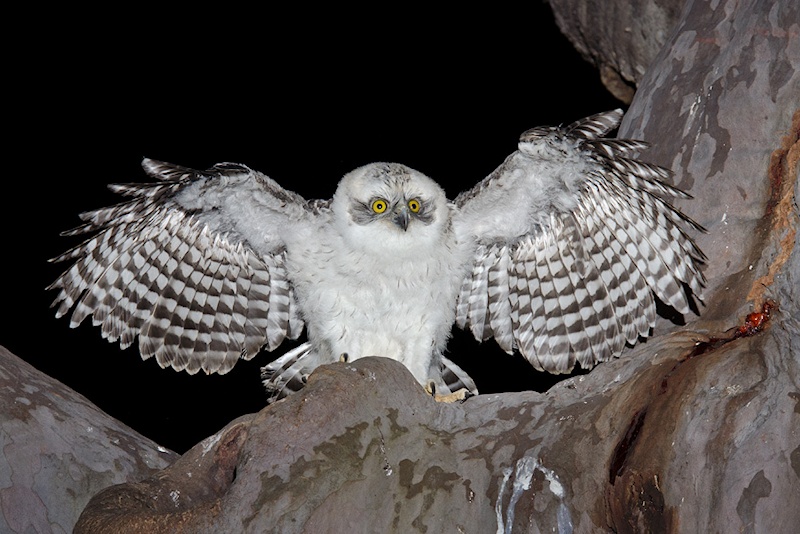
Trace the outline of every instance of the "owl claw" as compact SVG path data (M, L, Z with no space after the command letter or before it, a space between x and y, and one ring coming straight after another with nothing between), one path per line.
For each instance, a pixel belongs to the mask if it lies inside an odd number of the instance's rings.
M343 363L347 363L349 360L349 354L345 352L346 353L342 353L339 358L339 362Z
M427 393L435 398L436 396L436 386L434 381L433 380L429 380L423 387Z

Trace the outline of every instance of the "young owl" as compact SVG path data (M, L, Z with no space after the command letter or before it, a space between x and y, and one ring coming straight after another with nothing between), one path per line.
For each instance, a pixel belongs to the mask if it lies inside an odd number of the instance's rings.
M60 317L73 308L72 327L90 315L108 340L128 347L138 335L142 358L155 357L160 366L190 372L227 373L239 358L251 359L264 346L271 351L306 328L308 340L263 368L263 377L271 401L297 390L318 365L376 355L401 361L421 384L438 395L478 391L469 376L443 354L453 325L469 329L479 341L493 338L508 353L518 350L536 369L557 373L570 372L577 361L585 369L620 354L624 346L649 335L655 320L655 296L685 315L691 308L689 289L698 299L705 281L700 268L705 257L686 232L701 229L663 198L688 196L663 181L671 174L665 169L633 159L633 154L647 146L644 142L601 138L620 123L619 109L580 120L566 127L537 127L522 134L518 147L492 174L450 202L440 186L419 172L397 163L374 163L354 170L342 178L332 199L307 201L260 173L238 164L219 164L204 172L145 159L143 169L158 182L110 186L131 201L80 215L86 224L66 234L96 233L54 261L75 261L50 287L61 289L54 304Z

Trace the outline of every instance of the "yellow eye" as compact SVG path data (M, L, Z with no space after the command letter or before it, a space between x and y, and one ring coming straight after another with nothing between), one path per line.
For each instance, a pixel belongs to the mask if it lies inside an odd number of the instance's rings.
M381 199L377 199L372 202L371 208L372 208L373 212L380 214L385 212L387 208L387 201Z
M409 209L414 213L418 213L420 211L421 205L419 200L415 199L411 199L410 201L409 199L408 205Z

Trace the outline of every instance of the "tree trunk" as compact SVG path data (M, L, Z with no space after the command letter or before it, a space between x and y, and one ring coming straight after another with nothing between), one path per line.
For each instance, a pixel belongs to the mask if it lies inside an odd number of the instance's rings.
M97 408L90 401L54 379L47 377L0 345L0 532L71 532L81 512L94 494L111 485L151 476L175 461L179 455L158 446Z

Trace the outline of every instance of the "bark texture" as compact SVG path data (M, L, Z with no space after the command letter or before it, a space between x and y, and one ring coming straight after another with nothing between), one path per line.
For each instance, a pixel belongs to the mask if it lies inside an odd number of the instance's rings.
M149 440L101 411L88 400L59 382L44 375L0 345L0 532L71 532L81 512L94 494L111 485L147 477L173 463L179 455L155 445Z
M545 394L521 393L479 396L459 405L438 404L424 393L404 367L389 359L373 358L319 368L304 391L234 424L195 447L174 465L146 483L122 485L103 491L88 505L75 532L564 532L729 531L747 526L766 532L790 532L800 516L790 505L798 491L796 390L774 376L788 367L764 355L776 351L776 341L765 343L766 335L733 341L718 348L698 341L695 333L679 332L657 338L630 361L619 360L588 375L560 383ZM200 496L196 485L201 481L223 481L200 486L214 489Z
M619 134L654 142L647 157L676 171L675 183L696 196L680 207L709 230L698 239L709 258L706 273L710 282L701 315L680 328L662 320L656 337L586 375L562 381L544 394L529 392L477 396L462 404L444 405L429 399L401 364L377 357L318 369L300 393L236 421L192 449L171 466L145 480L109 487L94 497L81 515L75 532L795 532L800 519L800 252L797 248L800 144L800 6L797 2L737 1L702 2L689 0L640 86ZM64 455L92 445L81 441L64 445ZM24 420L32 411L3 401L21 411L15 420ZM78 469L73 476L82 483L91 478ZM113 454L95 467L115 465ZM0 470L0 482L8 492L8 477ZM106 482L81 490L83 497Z
M604 85L613 95L626 104L631 103L636 87L667 41L674 26L679 20L684 0L548 0L558 26L584 59L596 66Z

